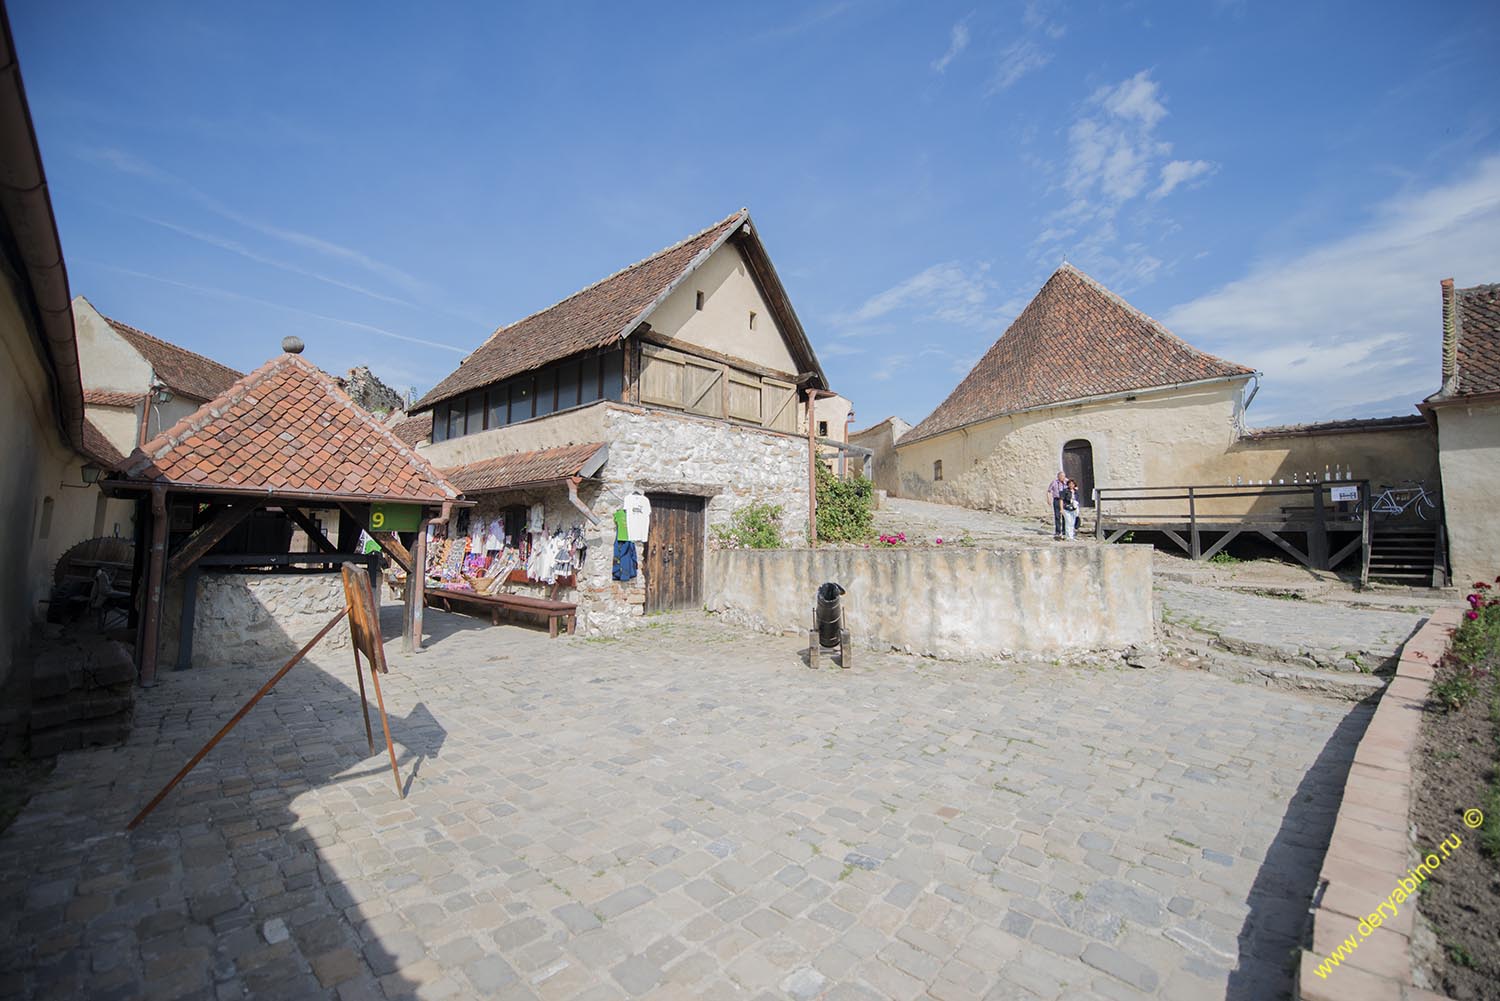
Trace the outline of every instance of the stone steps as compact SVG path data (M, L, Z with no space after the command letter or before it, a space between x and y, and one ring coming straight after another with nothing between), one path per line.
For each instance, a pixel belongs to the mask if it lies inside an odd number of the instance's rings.
M1290 662L1245 655L1226 648L1218 643L1218 639L1180 626L1162 626L1167 663L1185 669L1200 670L1238 682L1346 701L1361 702L1376 696L1384 690L1388 680L1385 676L1350 670L1329 671Z
M36 652L31 683L32 702L29 715L29 755L35 759L90 746L119 744L128 737L133 711L135 669L128 649L119 643L95 638L82 641L54 637Z

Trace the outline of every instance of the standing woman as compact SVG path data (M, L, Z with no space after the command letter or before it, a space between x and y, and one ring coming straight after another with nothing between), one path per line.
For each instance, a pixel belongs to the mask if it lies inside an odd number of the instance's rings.
M1076 530L1079 518L1079 498L1077 481L1068 478L1062 497L1063 516L1065 521L1066 539L1071 540L1076 539Z

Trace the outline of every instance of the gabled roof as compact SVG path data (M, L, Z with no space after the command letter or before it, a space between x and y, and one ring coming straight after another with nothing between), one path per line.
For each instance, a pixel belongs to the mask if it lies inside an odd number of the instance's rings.
M608 457L604 443L585 443L541 450L504 455L461 466L445 468L441 473L468 495L490 491L507 490L562 481L572 477L593 475Z
M802 371L814 372L820 386L826 386L826 378L765 250L750 222L748 209L742 209L727 218L536 313L496 330L484 343L461 362L459 367L412 406L414 412L520 373L580 352L612 346L631 335L712 253L735 236Z
M105 316L107 323L138 352L153 368L158 379L176 394L200 401L210 400L227 390L242 374L209 358L163 340L129 325Z
M1228 378L1254 376L1254 370L1197 350L1077 268L1065 263L1052 275L1029 304L950 395L933 413L902 438L903 445L975 422L1010 413L1117 393Z
M126 476L206 492L253 492L291 499L326 500L376 500L431 504L458 498L458 491L435 468L347 396L332 377L299 356L284 353L230 386L228 390L130 454L123 469Z
M90 389L84 389L83 394L83 402L87 405L97 405L128 408L132 408L140 404L144 394L118 391Z
M1444 299L1443 386L1438 392L1427 398L1427 402L1439 402L1463 397L1500 392L1500 284L1489 284L1455 290L1452 279L1442 282Z
M81 453L90 460L110 471L117 470L126 459L93 422L85 417L82 428L82 436Z
M428 411L402 420L389 427L393 433L405 444L409 447L415 449L424 441L431 440L433 420L432 413Z

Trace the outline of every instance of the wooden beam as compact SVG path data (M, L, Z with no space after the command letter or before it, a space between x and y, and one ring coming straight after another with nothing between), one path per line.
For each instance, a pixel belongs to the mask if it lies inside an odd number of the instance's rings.
M1331 556L1328 561L1328 569L1332 570L1335 568L1362 545L1363 539L1362 534L1356 535L1352 540L1336 553Z
M1164 527L1158 529L1178 545L1191 557L1192 553L1192 548L1182 536L1172 529Z
M198 529L171 558L167 568L166 580L170 582L179 577L200 558L221 541L248 516L260 507L260 502L248 501L231 505L222 510L210 521Z
M289 519L306 533L311 541L319 547L319 551L332 553L339 551L325 535L315 520L299 508L287 507L282 510Z
M1312 561L1309 556L1300 551L1283 539L1276 532L1262 528L1256 530L1263 536L1291 555L1303 565L1309 569L1313 569Z
M1226 545L1241 533L1242 529L1235 528L1227 531L1206 551L1202 555L1202 559L1210 559L1223 549Z

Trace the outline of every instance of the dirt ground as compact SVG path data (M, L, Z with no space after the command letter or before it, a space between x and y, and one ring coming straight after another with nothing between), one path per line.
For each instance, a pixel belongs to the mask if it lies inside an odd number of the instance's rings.
M1429 849L1455 833L1463 842L1426 883L1419 897L1419 911L1432 925L1438 944L1428 957L1429 983L1458 1001L1500 998L1500 859L1482 853L1478 833L1464 826L1463 811L1480 806L1496 765L1496 725L1491 719L1491 706L1500 693L1500 679L1491 674L1461 710L1434 713L1424 726L1416 762L1417 793L1413 813L1417 845ZM1439 673L1439 681L1453 672L1446 666Z

